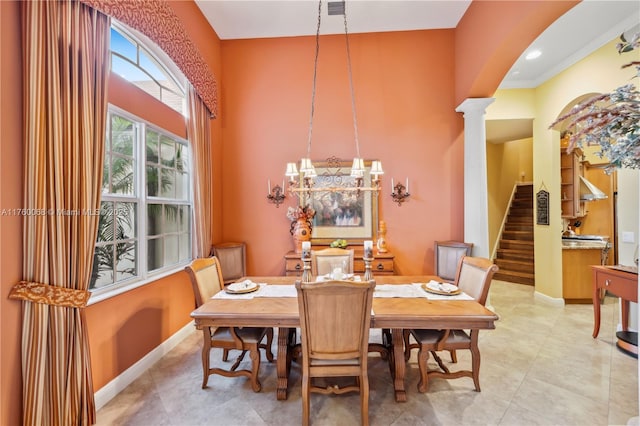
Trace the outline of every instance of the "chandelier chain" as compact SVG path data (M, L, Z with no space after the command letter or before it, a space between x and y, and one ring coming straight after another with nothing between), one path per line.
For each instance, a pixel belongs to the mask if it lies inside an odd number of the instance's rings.
M346 2L345 0L344 13L344 25L346 46L347 60L348 74L350 89L353 120L354 131L354 135L356 147L356 157L361 158L360 154L359 145L358 129L357 125L356 112L355 97L353 81L352 72L350 49L350 45L349 41L347 21Z
M316 45L315 49L314 68L313 79L312 92L311 105L309 125L308 137L307 150L307 158L311 158L311 148L313 125L313 120L315 105L316 86L319 51L320 46L319 41L321 21L322 0L320 0L318 6L318 14L316 35L315 39Z

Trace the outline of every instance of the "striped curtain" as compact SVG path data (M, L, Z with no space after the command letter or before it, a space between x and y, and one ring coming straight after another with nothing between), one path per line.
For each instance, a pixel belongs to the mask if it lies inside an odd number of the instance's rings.
M23 300L22 341L23 421L25 425L79 425L95 423L95 409L84 307L89 297L88 287L99 216L106 118L110 20L107 16L75 0L22 2L23 20L24 114L24 200L23 281L13 287L9 297Z
M194 257L206 257L210 254L212 241L212 195L211 191L212 173L211 165L212 159L211 153L210 120L211 115L206 106L196 92L192 85L188 84L188 94L189 114L187 126L187 131L192 151L194 183L194 252Z

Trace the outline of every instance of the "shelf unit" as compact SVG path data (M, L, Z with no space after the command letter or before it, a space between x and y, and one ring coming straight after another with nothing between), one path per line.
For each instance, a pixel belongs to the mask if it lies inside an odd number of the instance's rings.
M583 217L585 214L584 202L580 201L580 185L579 176L583 176L582 151L579 149L574 149L572 153L567 153L565 148L561 146L560 157L561 185L561 216L564 218L574 218Z

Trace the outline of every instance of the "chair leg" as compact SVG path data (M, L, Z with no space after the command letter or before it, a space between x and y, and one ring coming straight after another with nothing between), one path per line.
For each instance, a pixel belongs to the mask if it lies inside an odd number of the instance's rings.
M202 331L203 331L203 345L201 357L202 357L203 375L202 389L207 387L209 375L210 352L211 348L211 329L208 327L204 327Z
M451 362L453 363L457 363L457 354L455 350L450 350Z
M450 370L445 366L443 362L439 356L435 351L431 351L431 353L434 359L437 363L441 370L448 374L450 373Z
M223 349L223 354L222 359L225 363L226 362L228 361L229 350L227 349Z
M309 378L307 374L303 373L302 381L302 385L301 392L303 409L302 412L302 422L303 426L309 426L310 406L310 387Z
M261 388L261 384L259 380L258 376L260 365L260 355L258 346L256 343L255 347L250 348L250 356L252 363L251 378L251 382L252 388L254 392L260 392Z
M268 328L267 330L266 337L267 335L267 340L266 344L260 345L258 346L265 349L265 351L266 357L269 362L273 362L274 359L272 351L272 345L274 333L273 328Z
M369 394L369 388L368 375L365 371L364 374L361 374L359 382L360 389L361 403L361 424L364 426L369 426L368 410Z
M418 361L420 377L420 380L418 384L418 391L422 393L427 392L428 388L428 377L427 362L429 354L429 351L420 349L418 353Z

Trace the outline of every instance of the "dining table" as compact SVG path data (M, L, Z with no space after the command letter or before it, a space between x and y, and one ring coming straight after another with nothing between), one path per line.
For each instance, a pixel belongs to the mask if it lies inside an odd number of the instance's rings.
M373 276L376 283L372 307L371 327L391 331L382 334L391 336L382 343L388 348L389 364L397 402L405 402L407 398L404 381L405 367L403 329L462 329L471 330L494 329L497 315L464 293L456 296L438 295L422 290L427 282L441 280L436 276L426 275L394 276ZM287 399L289 376L294 349L296 328L300 327L297 294L294 285L297 277L285 276L252 276L240 278L237 282L250 282L259 284L259 290L252 293L228 294L223 290L191 313L197 330L202 330L205 348L209 345L210 329L216 327L278 327L276 366L277 374L277 400Z

